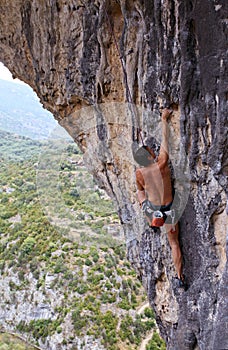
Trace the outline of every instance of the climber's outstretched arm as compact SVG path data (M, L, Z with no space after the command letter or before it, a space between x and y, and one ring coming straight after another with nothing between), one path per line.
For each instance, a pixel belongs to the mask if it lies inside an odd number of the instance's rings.
M158 165L162 166L167 164L169 156L168 153L168 144L169 132L168 125L167 121L170 116L172 112L173 111L166 108L162 111L162 141L160 151L158 158Z

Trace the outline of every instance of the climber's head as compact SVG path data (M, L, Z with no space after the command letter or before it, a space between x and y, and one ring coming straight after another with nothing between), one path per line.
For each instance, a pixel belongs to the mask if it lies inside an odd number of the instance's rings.
M141 146L137 151L133 153L133 156L135 160L139 165L147 167L153 163L154 163L155 158L156 158L155 154L152 149L151 149L147 146Z

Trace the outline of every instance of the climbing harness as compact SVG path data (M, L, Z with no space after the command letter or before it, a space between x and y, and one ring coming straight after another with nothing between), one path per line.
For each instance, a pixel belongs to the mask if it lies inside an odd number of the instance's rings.
M145 200L142 204L142 209L144 213L149 219L152 227L162 227L165 223L167 217L170 216L171 218L171 222L172 226L171 233L175 233L176 232L175 227L175 211L174 209L168 210L154 210L153 205L149 200Z

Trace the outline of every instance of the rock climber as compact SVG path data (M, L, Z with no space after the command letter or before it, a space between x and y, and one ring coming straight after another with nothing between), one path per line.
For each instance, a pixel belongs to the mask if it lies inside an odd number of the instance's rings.
M173 195L171 179L171 172L168 163L169 158L168 153L168 139L169 133L168 124L168 120L172 113L172 110L165 108L162 112L162 141L159 154L157 157L153 149L144 145L135 152L133 152L134 159L141 167L136 170L137 197L141 207L145 215L150 226L155 227L162 226L164 225L168 236L168 240L171 248L173 261L177 274L179 287L186 289L187 286L182 273L182 257L178 237L179 231L178 224L175 219L174 215L175 213L173 209L171 209L173 200Z

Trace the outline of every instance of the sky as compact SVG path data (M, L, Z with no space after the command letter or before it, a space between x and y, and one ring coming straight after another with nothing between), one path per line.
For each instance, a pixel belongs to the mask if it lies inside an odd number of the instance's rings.
M10 72L3 64L3 63L0 62L0 79L5 80L16 83L25 84L25 83L18 79L14 79L12 78L12 74Z

